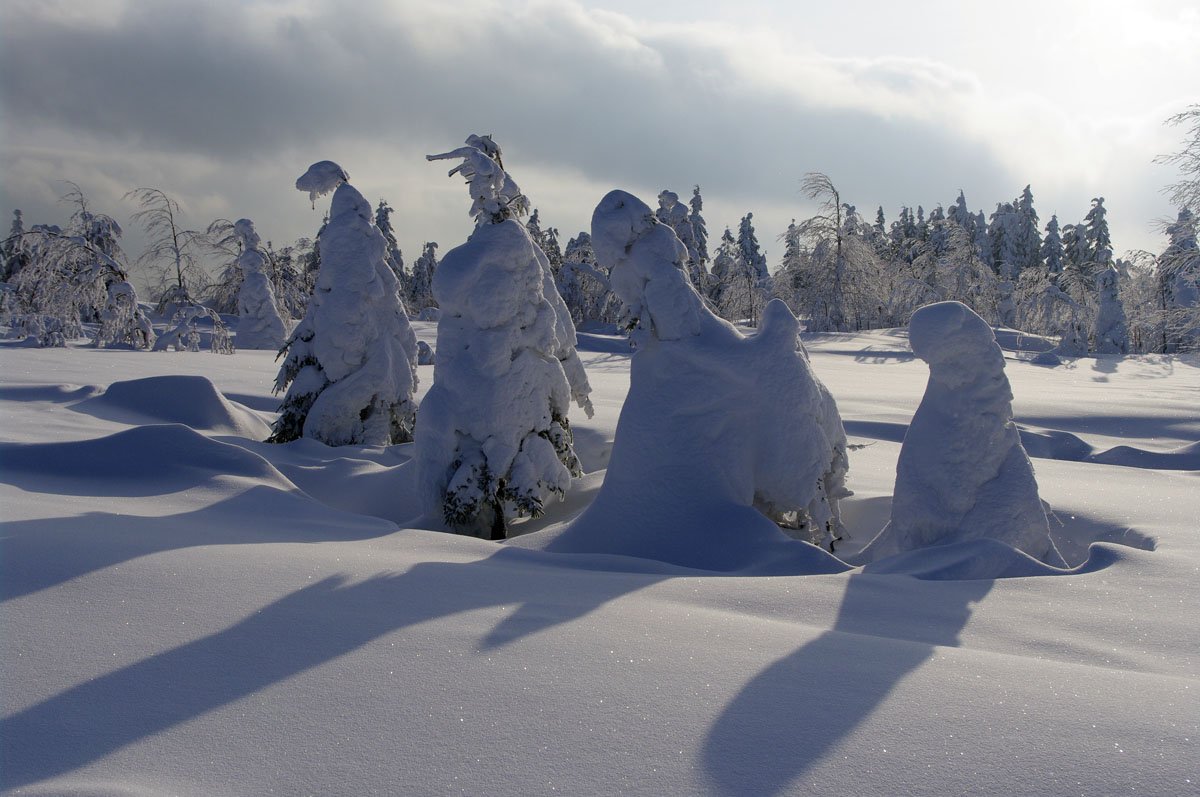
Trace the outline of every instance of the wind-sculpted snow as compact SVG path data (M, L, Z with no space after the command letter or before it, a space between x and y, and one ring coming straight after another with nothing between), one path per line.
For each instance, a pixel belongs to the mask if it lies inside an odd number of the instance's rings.
M827 551L780 538L729 550L720 572L622 554L546 552L400 525L385 519L415 505L410 445L330 447L309 439L278 446L173 424L124 409L103 417L76 410L111 384L187 369L239 404L269 413L275 364L268 352L240 351L228 357L170 357L74 345L48 352L0 343L0 792L7 794L523 794L738 795L1191 794L1195 789L1200 686L1194 661L1200 644L1195 472L1102 465L1088 459L1038 459L1038 493L1053 506L1050 531L1071 569L1055 569L1001 543L982 539L929 547L849 570ZM1049 369L1008 360L1017 416L1061 455L1084 443L1092 452L1162 452L1185 464L1199 433L1200 363L1185 357L1130 357ZM929 376L923 361L845 354L908 351L904 330L806 337L811 362L848 421L855 463L839 508L852 536L838 543L837 556L853 552L889 515L900 442ZM641 351L584 351L596 416L573 423L579 455L598 461L543 518L515 528L568 526L621 470L600 471L628 393L631 362L655 363ZM675 531L697 528L697 560L721 527L761 530L762 515L747 506L716 517L699 508L667 519ZM673 473L743 468L744 447L705 448L695 462L676 460L649 481L666 502ZM737 358L757 345L751 335L725 359L705 362L713 378L750 380ZM695 380L691 409L732 390ZM732 432L716 424L697 437L732 439ZM433 325L415 324L417 334L432 343Z
M196 430L261 440L269 431L269 425L253 412L226 399L206 377L191 375L169 375L114 382L101 394L74 405L74 409L110 420L129 423L157 423L182 424Z
M0 443L0 481L28 489L75 495L140 496L158 495L190 489L223 477L243 477L285 489L293 489L291 483L265 459L238 446L213 440L180 423L142 426L92 440L49 443Z
M906 434L900 454L890 522L863 554L865 562L919 548L977 539L997 540L1056 567L1064 564L1052 541L1030 462L1012 420L1012 394L1004 369L1003 355L988 324L961 302L944 302L922 307L910 319L910 344L915 354L929 364L930 374L925 393Z
M834 572L846 567L821 549L788 539L774 520L790 519L799 534L813 541L829 542L841 531L836 501L845 496L846 440L834 400L814 374L798 337L799 323L782 302L768 304L759 331L747 337L706 309L679 266L687 252L670 228L660 224L644 203L625 192L613 191L597 206L591 231L599 264L610 269L612 283L640 326L639 348L631 363L631 388L621 411L606 478L594 502L564 529L518 543L554 551L622 554L712 570L776 567L785 559L794 572Z

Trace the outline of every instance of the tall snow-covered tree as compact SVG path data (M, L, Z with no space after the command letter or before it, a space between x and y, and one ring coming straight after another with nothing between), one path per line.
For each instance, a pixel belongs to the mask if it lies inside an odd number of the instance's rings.
M244 349L266 349L277 351L282 347L287 337L286 327L278 312L273 285L267 273L268 261L259 248L260 238L250 219L240 219L235 224L235 232L241 244L238 266L243 276L238 297L238 318L237 347Z
M1030 185L1027 185L1014 204L1015 218L1013 250L1016 265L1019 273L1029 269L1035 269L1041 267L1041 237L1039 229L1039 219L1036 211Z
M1063 271L1065 258L1063 247L1063 242L1059 227L1059 223L1056 215L1052 215L1045 228L1046 234L1039 249L1039 257L1043 267L1052 280L1056 280L1058 275Z
M7 282L30 261L29 243L24 239L25 231L21 210L16 209L8 236L0 246L0 281Z
M1093 264L1096 270L1107 268L1113 264L1113 254L1112 243L1107 220L1103 196L1092 199L1092 206L1085 218L1085 237L1087 244L1087 257L1089 262Z
M407 300L407 309L415 315L426 309L439 307L432 288L433 280L439 265L436 253L439 245L435 242L426 242L422 253L413 266L408 285Z
M563 495L573 476L582 473L574 448L567 415L571 398L590 415L589 384L575 349L575 333L570 314L554 286L549 261L518 219L528 211L528 201L502 166L500 148L488 136L471 136L464 147L427 158L462 160L449 174L459 174L467 181L475 227L467 242L447 253L434 276L433 288L440 310L434 382L421 404L416 432L416 461L422 501L427 511L441 517L454 531L497 539L505 537L511 519L542 514L547 499Z
M381 198L376 208L375 215L375 222L376 226L384 237L387 245L386 261L396 277L401 291L405 291L407 284L407 277L402 253L395 236L390 216L395 212L385 199Z
M1164 229L1170 242L1164 252L1156 259L1158 303L1161 317L1160 349L1165 352L1178 349L1187 350L1200 348L1200 248L1197 244L1197 221L1191 210L1185 208L1180 210L1175 221Z
M1098 308L1092 332L1092 338L1095 351L1104 354L1124 354L1128 352L1128 332L1124 308L1118 293L1118 273L1114 266L1110 266L1099 273L1096 278L1098 299Z
M708 235L706 222L702 215L703 203L699 185L694 185L693 196L689 202L690 208L689 219L691 223L697 257L697 263L701 272L705 272L710 259L708 249ZM695 287L703 293L702 286L692 283Z
M333 191L328 223L321 237L321 268L305 316L285 343L285 359L276 380L276 392L287 390L269 442L284 443L304 436L331 445L383 445L411 440L415 409L417 342L397 293L398 281L386 261L387 241L372 221L371 205L348 181L348 175L335 162L316 162L296 182L297 189L308 192L311 200Z

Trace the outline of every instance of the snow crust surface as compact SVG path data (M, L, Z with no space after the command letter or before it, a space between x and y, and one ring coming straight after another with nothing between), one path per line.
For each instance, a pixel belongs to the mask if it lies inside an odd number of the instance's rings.
M1063 573L994 540L971 540L897 555L857 568L819 575L720 573L625 556L534 551L410 527L401 521L416 514L410 446L327 446L311 439L274 447L219 427L213 402L181 377L205 379L235 415L274 419L272 352L161 355L114 349L28 349L0 341L0 790L16 794L452 794L836 795L857 794L1188 794L1196 792L1200 717L1197 505L1200 363L1194 356L1101 356L1049 368L1029 363L1026 351L1003 350L1014 417L1036 465L1039 495L1051 505L1050 536L1073 569ZM812 366L836 399L854 453L839 556L865 544L889 519L900 444L926 388L930 368L912 353L905 329L805 337ZM590 472L528 530L564 525L596 499L630 383L631 354L596 337L583 357L596 414L573 423L577 451ZM151 389L117 387L154 377L169 400L154 408ZM415 322L417 336L434 345L435 324Z

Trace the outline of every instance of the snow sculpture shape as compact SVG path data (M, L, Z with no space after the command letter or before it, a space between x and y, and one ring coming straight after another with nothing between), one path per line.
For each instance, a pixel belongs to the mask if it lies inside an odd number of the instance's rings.
M890 522L862 553L864 562L918 548L984 538L995 539L1058 568L1066 566L1051 540L1031 463L1012 420L1012 394L1004 369L1003 354L989 325L965 305L951 301L927 305L913 314L909 327L912 352L929 364L930 373L926 391L906 434L899 457Z
M590 387L575 348L576 334L567 309L555 289L548 260L516 217L528 206L518 187L499 165L500 150L488 137L471 137L468 146L429 159L463 159L449 174L461 173L467 180L477 227L466 242L446 254L433 277L433 291L440 310L433 386L422 401L416 433L416 460L425 511L443 518L454 531L497 539L506 537L508 521L518 517L540 515L549 496L562 497L573 476L581 475L566 414L572 399L591 416Z
M1099 302L1093 336L1096 352L1103 354L1125 354L1128 350L1128 332L1124 308L1118 294L1118 274L1115 268L1111 266L1095 276Z
M324 161L313 165L297 182L297 188L314 197L334 189L328 223L320 239L321 266L306 314L283 346L287 356L277 376L275 391L287 390L269 442L287 442L304 436L331 445L382 445L411 441L415 407L413 399L417 386L416 339L397 294L398 281L386 261L386 240L373 223L370 204L345 180L345 172L333 162Z
M266 259L258 248L260 239L251 220L243 218L234 223L234 232L243 247L237 262L244 276L238 297L238 321L237 346L242 349L266 349L279 351L287 337L286 329L276 307L274 291L269 278L265 272Z
M625 554L709 569L737 569L784 545L795 551L774 520L787 522L792 535L811 542L831 542L841 531L837 500L847 494L843 484L848 467L845 433L833 397L813 373L799 337L799 323L781 300L769 303L757 334L746 336L707 309L679 266L688 257L685 247L642 201L623 191L612 191L600 202L592 218L592 237L598 263L609 270L612 286L631 310L638 347L631 364L631 388L621 412L606 478L593 504L545 547L552 550Z

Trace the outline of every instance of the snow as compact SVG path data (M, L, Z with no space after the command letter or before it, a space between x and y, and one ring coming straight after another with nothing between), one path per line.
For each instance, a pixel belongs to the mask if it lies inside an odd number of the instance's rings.
M1006 376L1003 353L989 324L965 305L951 301L927 305L914 312L908 328L912 351L930 366L930 381L905 436L899 457L890 523L870 545L864 559L871 561L927 546L981 539L1001 542L1055 567L1065 564L1049 537L1048 522L1040 500L1033 469L1012 419L1012 393Z
M411 440L416 384L417 342L397 293L399 283L385 259L387 242L372 220L371 206L351 184L340 181L333 193L328 223L320 239L321 266L306 313L287 341L286 356L276 378L276 390L287 390L272 440L285 443L303 436L333 445L396 442ZM312 184L307 178L330 171L315 163L297 183Z
M326 160L317 162L311 165L301 177L297 179L295 188L308 194L311 202L315 203L316 199L333 191L341 184L349 181L349 175L335 162Z
M1004 351L1015 419L1034 459L1040 496L1051 505L1051 536L1074 573L1025 577L1049 569L996 543L968 540L825 575L727 575L630 557L534 551L402 525L412 504L411 446L326 446L311 439L274 447L229 431L218 408L268 424L274 417L272 352L242 350L225 357L85 348L40 349L0 341L0 664L0 789L23 794L612 794L1190 794L1200 781L1197 598L1200 361L1193 355L1080 358L1052 368L1031 364L1025 352ZM854 449L842 511L848 556L887 522L900 442L926 387L929 368L910 351L905 329L804 337L813 368L834 396ZM572 423L585 474L543 518L521 524L532 531L567 523L595 499L629 384L631 353L594 335L580 352L592 386L595 416ZM973 577L972 566L1002 561L1008 577ZM434 344L435 324L415 322L418 337ZM423 387L432 384L432 366L420 366Z
M780 569L790 573L839 572L847 567L815 546L793 544L772 519L792 513L798 536L825 542L839 531L837 500L845 495L846 439L832 397L816 377L798 340L798 321L781 301L769 304L758 333L747 337L706 309L679 266L687 252L669 226L656 221L648 206L626 192L614 191L602 200L593 215L592 235L600 265L611 269L611 280L643 330L639 350L632 358L629 393L622 407L605 481L591 506L567 526L522 538L514 544L551 551L633 556L708 570Z
M265 349L279 352L287 337L285 325L276 308L276 297L269 278L266 273L266 259L258 248L261 240L250 219L239 219L233 227L242 249L237 261L243 277L238 296L239 329L236 342L239 348Z

